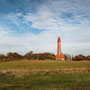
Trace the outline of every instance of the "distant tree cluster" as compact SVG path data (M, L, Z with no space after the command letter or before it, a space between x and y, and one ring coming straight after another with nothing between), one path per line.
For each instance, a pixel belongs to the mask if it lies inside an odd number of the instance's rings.
M26 55L21 55L15 52L14 53L10 52L6 54L8 55L0 54L0 61L7 61L20 60L26 59L29 60L55 60L55 54L51 53L46 53L48 52L42 53L33 53L33 51L31 51L25 54ZM64 54L65 58L66 61L70 60L77 61L90 60L90 55L86 56L85 56L81 54L77 55L74 57L69 54Z
M52 53L46 53L48 52L44 53L33 53L31 50L30 52L24 55L21 55L15 52L15 53L10 52L8 53L6 54L8 55L0 54L0 61L5 61L18 60L26 59L31 60L47 60L47 59L51 60L55 60L55 55Z
M46 53L48 52L44 53L33 53L32 51L28 53L23 56L24 59L35 60L47 60L45 59L55 60L55 55L51 53Z
M72 57L72 60L77 61L90 60L90 55L86 56L85 56L81 54L78 54L80 55L76 55L73 59Z

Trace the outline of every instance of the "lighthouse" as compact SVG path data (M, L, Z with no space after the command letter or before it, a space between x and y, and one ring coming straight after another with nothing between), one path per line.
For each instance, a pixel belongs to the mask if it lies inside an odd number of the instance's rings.
M61 53L61 41L60 37L58 37L57 44L57 49L56 60L60 60L64 61L65 60L65 56Z

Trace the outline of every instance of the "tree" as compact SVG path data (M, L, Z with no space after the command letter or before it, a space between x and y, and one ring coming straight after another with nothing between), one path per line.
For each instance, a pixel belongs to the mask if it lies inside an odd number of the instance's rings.
M35 60L39 60L39 56L42 55L38 53L34 53L33 55L32 53L32 59Z
M7 57L3 54L0 54L0 61L7 61Z
M78 61L84 60L88 60L89 59L85 56L81 54L77 55L73 58L73 60Z
M30 59L31 61L32 57L33 51L30 51L30 52L24 55L24 59Z
M44 60L48 59L55 60L55 55L51 53L49 53L45 52L47 53L43 53L39 56L39 60Z
M22 59L22 56L19 54L15 52L15 53L10 52L8 53L7 54L9 60L13 60Z

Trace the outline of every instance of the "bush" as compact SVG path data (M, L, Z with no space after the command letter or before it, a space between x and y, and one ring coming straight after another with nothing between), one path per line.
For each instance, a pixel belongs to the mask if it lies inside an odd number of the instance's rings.
M16 53L15 53L9 52L11 53L7 53L7 56L9 60L13 60L22 59L22 56L20 54Z
M74 62L75 61L87 60L89 59L85 56L81 54L78 55L73 58Z

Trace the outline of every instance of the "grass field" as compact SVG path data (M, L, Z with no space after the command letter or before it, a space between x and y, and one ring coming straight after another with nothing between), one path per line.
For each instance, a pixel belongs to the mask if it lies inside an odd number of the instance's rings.
M39 75L41 74L33 75L27 75L23 77L17 78L13 75L8 75L1 78L0 79L0 90L61 90L60 88L63 88L61 89L64 90L90 90L90 74L66 74L62 73L64 74L48 75L49 74L45 75ZM62 89L65 88L66 87L66 88L70 88L69 89ZM85 89L86 88L88 89Z
M57 72L53 73L51 71L50 75L49 73L46 73L42 74L42 72L40 73L33 74L29 74L25 75L24 73L23 77L16 77L16 75L10 73L3 75L0 76L0 90L90 90L90 75L89 71L88 73L58 73ZM7 69L12 70L17 69L17 70L21 69L22 70L27 70L25 69L29 68L29 70L37 70L35 71L42 70L53 70L62 68L64 69L68 68L69 69L80 68L80 69L84 68L88 68L90 66L90 62L88 61L58 61L54 60L36 61L35 60L31 61L27 60L20 60L22 61L17 61L1 62L0 65L0 71L5 70L9 70ZM21 74L23 73L19 73L19 75Z
M20 61L16 61L2 62L0 64L0 70L15 69L24 69L29 68L31 70L40 70L53 69L68 68L86 68L90 67L90 62L88 61L64 61L66 62L62 61L51 60L53 61L49 60L41 61L43 60L38 61L32 60L34 61L26 60L22 60Z

